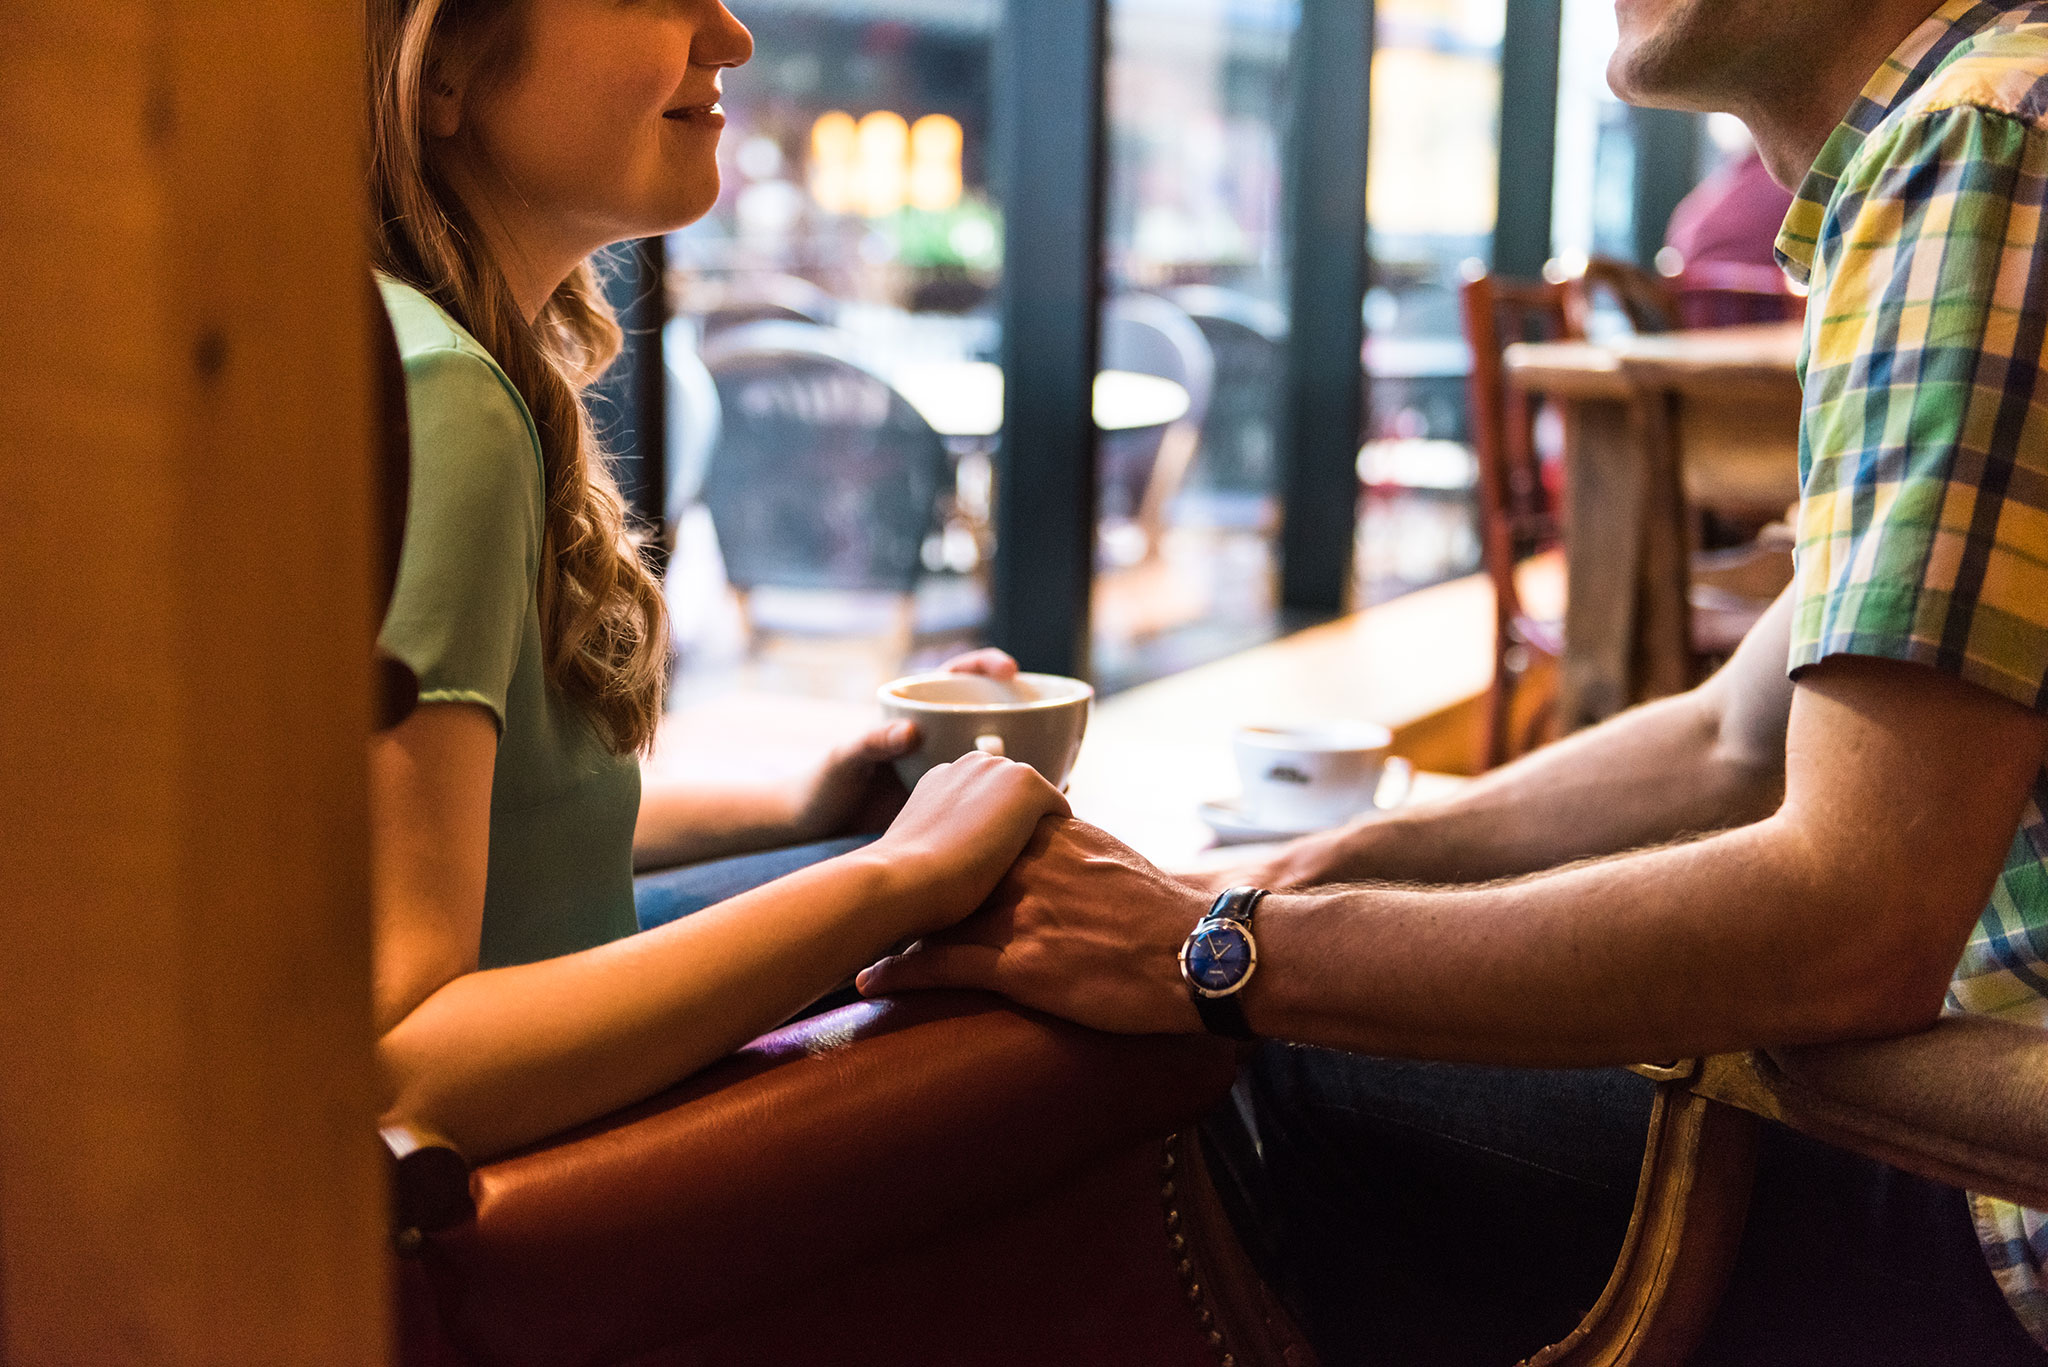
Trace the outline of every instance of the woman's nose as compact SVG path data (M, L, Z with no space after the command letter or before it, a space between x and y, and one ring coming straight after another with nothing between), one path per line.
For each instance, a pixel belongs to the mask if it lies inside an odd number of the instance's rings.
M716 67L738 67L748 62L754 53L754 43L751 33L720 0L712 0L713 18L698 37L691 57L697 64Z

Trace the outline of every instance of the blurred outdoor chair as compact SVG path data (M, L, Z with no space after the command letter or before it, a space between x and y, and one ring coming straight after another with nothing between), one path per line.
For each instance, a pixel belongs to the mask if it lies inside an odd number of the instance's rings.
M1149 559L1159 551L1169 505L1182 484L1199 444L1212 396L1216 366L1215 356L1199 325L1176 304L1155 295L1129 294L1110 299L1103 307L1100 368L1157 376L1177 383L1188 393L1189 407L1182 419L1168 425L1102 433L1099 437L1101 505L1100 514L1103 523L1136 525L1144 538L1141 558Z
M668 455L666 516L671 531L700 496L722 425L722 414L716 383L698 351L698 338L686 319L675 318L666 325L663 352L666 370Z
M1206 490L1254 509L1250 525L1262 526L1277 511L1277 425L1288 321L1285 311L1257 297L1211 285L1191 285L1174 289L1166 297L1190 316L1209 345L1214 360L1213 385L1191 478Z
M1680 1367L1707 1335L1738 1253L1751 1197L1761 1126L1769 1122L1934 1181L2039 1209L2048 1206L2048 1031L1984 1016L1951 1016L1924 1032L1899 1039L1727 1055L1636 1069L1660 1082L1634 1211L1617 1265L1602 1296L1569 1337L1529 1359L1526 1367Z
M838 320L839 301L824 289L798 276L772 274L744 276L728 280L688 279L674 291L677 315L692 319L702 339L707 342L728 331L757 322L780 321L829 326Z
M1496 592L1495 669L1486 704L1480 755L1482 769L1495 767L1550 739L1557 723L1550 691L1519 698L1518 691L1540 659L1558 663L1563 657L1562 623L1532 618L1523 611L1515 583L1516 565L1560 545L1561 470L1540 458L1535 438L1536 401L1507 381L1502 352L1514 342L1582 340L1590 278L1631 295L1647 320L1657 296L1641 286L1655 278L1629 270L1574 278L1555 271L1535 283L1502 280L1474 267L1461 285L1461 307L1472 358L1469 406L1480 471L1479 487L1482 560ZM1768 535L1746 546L1693 554L1688 567L1688 639L1697 677L1730 654L1790 578L1790 553L1780 537ZM1640 430L1670 438L1670 424L1643 423Z
M922 552L951 481L951 462L940 434L887 381L858 362L846 338L829 329L772 320L725 332L707 342L703 356L717 391L722 420L701 495L715 527L729 582L739 596L751 635L755 628L750 596L760 587L893 594L898 601L895 643L906 656L914 637L914 592L924 569Z

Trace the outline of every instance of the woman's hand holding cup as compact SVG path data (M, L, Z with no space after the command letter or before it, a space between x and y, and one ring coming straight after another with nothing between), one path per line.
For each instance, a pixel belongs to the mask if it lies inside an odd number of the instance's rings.
M806 843L849 832L871 832L883 829L902 807L907 794L891 764L914 751L921 740L915 722L896 721L881 724L834 750L791 788L788 839L794 843ZM1007 681L1018 676L1017 661L998 648L984 648L947 660L939 672Z

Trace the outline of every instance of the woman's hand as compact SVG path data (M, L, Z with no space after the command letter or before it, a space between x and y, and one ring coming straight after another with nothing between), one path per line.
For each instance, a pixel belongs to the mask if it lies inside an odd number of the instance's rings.
M792 843L807 843L843 834L881 831L902 808L908 795L890 764L916 748L918 737L915 724L900 721L871 729L863 736L834 750L819 766L797 784L791 800ZM1019 671L1016 661L1000 649L986 648L956 657L942 666L944 672L979 675L999 680L1013 679Z
M992 647L977 650L951 659L941 667L942 672L979 675L1004 681L1015 678L1020 670L1017 662L1004 651Z
M975 751L930 771L920 782L894 822L869 853L884 861L904 903L907 935L921 936L954 924L978 908L1008 872L1046 817L1067 817L1070 811L1065 797L1030 766Z

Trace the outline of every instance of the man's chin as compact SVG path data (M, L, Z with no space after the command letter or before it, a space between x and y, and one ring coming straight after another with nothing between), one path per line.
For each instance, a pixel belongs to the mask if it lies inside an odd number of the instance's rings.
M1722 107L1703 92L1692 89L1678 72L1668 69L1671 64L1659 60L1657 54L1645 51L1644 46L1624 41L1610 58L1606 72L1609 87L1616 97L1633 106L1696 112L1715 112Z

